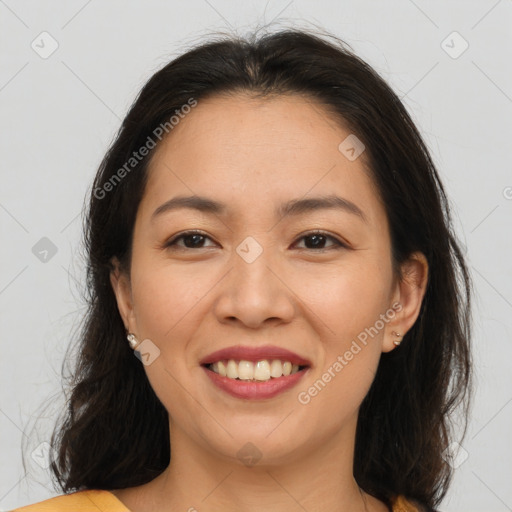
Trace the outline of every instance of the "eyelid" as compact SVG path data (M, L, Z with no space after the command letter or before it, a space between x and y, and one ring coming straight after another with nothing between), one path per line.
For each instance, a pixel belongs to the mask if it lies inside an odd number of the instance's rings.
M334 242L334 245L324 248L315 249L305 247L300 249L301 250L317 252L323 252L331 250L347 249L351 246L345 241L340 239L336 236L324 230L318 229L313 229L313 230L302 233L295 240L292 245L296 244L300 241L307 237L315 235L321 235L329 239ZM169 239L163 244L162 249L169 248L176 245L176 243L179 239L196 234L200 235L212 241L214 240L205 232L197 229L190 229L176 234ZM212 246L204 247L200 247L196 249L178 246L180 249L187 250L205 249Z
M213 239L206 233L200 230L195 229L187 230L177 233L163 243L163 248L167 248L174 244L178 240L184 237L196 234L200 235L213 241ZM190 248L184 247L182 249L188 249Z
M308 250L316 252L321 252L330 250L334 249L349 248L348 243L342 240L329 232L319 229L313 229L313 230L300 234L297 238L294 244L309 236L317 235L321 235L325 237L334 241L335 245L330 247L325 248L315 249L304 248L304 250Z

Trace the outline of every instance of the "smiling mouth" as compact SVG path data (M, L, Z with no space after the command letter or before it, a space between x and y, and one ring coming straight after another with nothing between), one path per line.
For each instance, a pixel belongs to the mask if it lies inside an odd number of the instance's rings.
M241 381L258 382L266 382L272 379L276 379L295 374L307 368L309 366L293 364L289 361L277 359L266 359L255 361L229 359L219 361L209 364L203 364L206 369L229 379Z

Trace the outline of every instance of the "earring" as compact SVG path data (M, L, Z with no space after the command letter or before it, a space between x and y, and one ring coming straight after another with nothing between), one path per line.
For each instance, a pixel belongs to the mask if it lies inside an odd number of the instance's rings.
M135 349L139 343L139 342L137 339L134 334L130 333L127 336L128 341L130 346L134 351Z
M397 346L399 346L402 340L401 341L402 336L401 334L396 332L397 331L392 331L392 335L393 333L398 339L393 341L393 343Z

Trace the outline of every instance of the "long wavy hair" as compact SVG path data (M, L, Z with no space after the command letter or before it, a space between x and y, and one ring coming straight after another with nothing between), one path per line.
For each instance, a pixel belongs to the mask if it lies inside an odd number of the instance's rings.
M349 45L333 35L294 29L262 34L256 32L244 37L222 34L193 47L158 70L142 88L100 165L92 187L84 223L84 245L87 257L86 295L87 309L79 336L78 353L68 385L66 408L56 422L52 435L51 471L63 493L86 489L115 489L141 485L157 477L169 465L171 454L167 411L154 393L141 364L130 349L109 278L115 256L129 273L134 222L145 187L152 149L127 171L126 162L151 139L159 146L154 132L188 103L219 94L249 93L254 96L298 94L319 102L365 144L370 171L385 206L389 224L395 270L414 251L422 251L429 264L429 278L419 317L398 349L383 354L371 387L360 408L355 444L354 475L361 489L389 504L398 493L433 508L444 498L452 477L450 446L456 437L454 414L461 410L462 424L457 424L460 442L466 431L471 399L470 310L472 288L467 266L452 225L449 204L435 166L419 132L399 98L371 66L354 54Z

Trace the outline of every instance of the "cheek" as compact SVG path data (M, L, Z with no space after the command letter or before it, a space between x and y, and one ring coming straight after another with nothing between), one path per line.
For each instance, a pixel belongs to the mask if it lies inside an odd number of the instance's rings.
M141 261L133 268L132 287L137 325L144 336L163 342L169 338L175 340L180 338L177 334L186 324L187 317L194 314L197 307L214 285L216 281L215 276L198 270L194 265L185 266L181 265L174 268L168 263L163 266L161 261Z
M389 320L387 316L392 279L391 265L387 268L382 266L377 260L369 261L362 258L357 262L340 266L323 276L315 279L306 278L297 286L299 295L314 313L310 318L316 317L315 324L322 341L322 346L318 357L319 363L312 379L308 381L308 387L300 387L297 398L301 405L311 404L311 410L318 408L318 415L338 402L340 406L332 409L334 424L356 411L372 383L382 352L382 339L386 323L382 318Z
M299 388L296 397L303 421L302 427L314 432L321 433L320 437L335 435L340 432L340 426L357 417L357 412L373 381L378 361L377 355L364 350L358 354L354 355L352 360L343 363L334 358L307 385Z
M348 418L356 414L373 381L382 353L382 339L386 323L382 318L386 318L391 279L390 275L377 265L365 265L364 268L354 267L338 271L327 279L321 281L319 286L312 290L307 281L302 282L304 292L314 301L307 304L322 321L315 322L322 342L318 365L306 383L297 390L297 399L314 428L322 431L333 429L333 433ZM327 419L325 411L329 411Z
M187 267L180 266L178 271L168 264L162 265L161 261L139 259L136 263L134 258L132 277L132 288L137 326L141 337L150 339L159 349L159 356L150 364L143 367L153 390L168 412L171 418L187 425L190 431L195 428L196 421L204 412L193 397L200 395L193 391L190 382L190 372L203 371L190 357L189 350L189 342L193 337L199 325L199 317L206 314L206 294L214 285L216 281L213 276L203 273L201 278L191 265Z
M337 345L341 349L344 344L366 329L374 325L379 318L387 309L391 290L391 265L387 268L382 266L377 259L362 256L359 260L355 258L351 261L310 273L305 272L295 282L294 291L297 295L318 317L322 321L325 341L329 344Z

